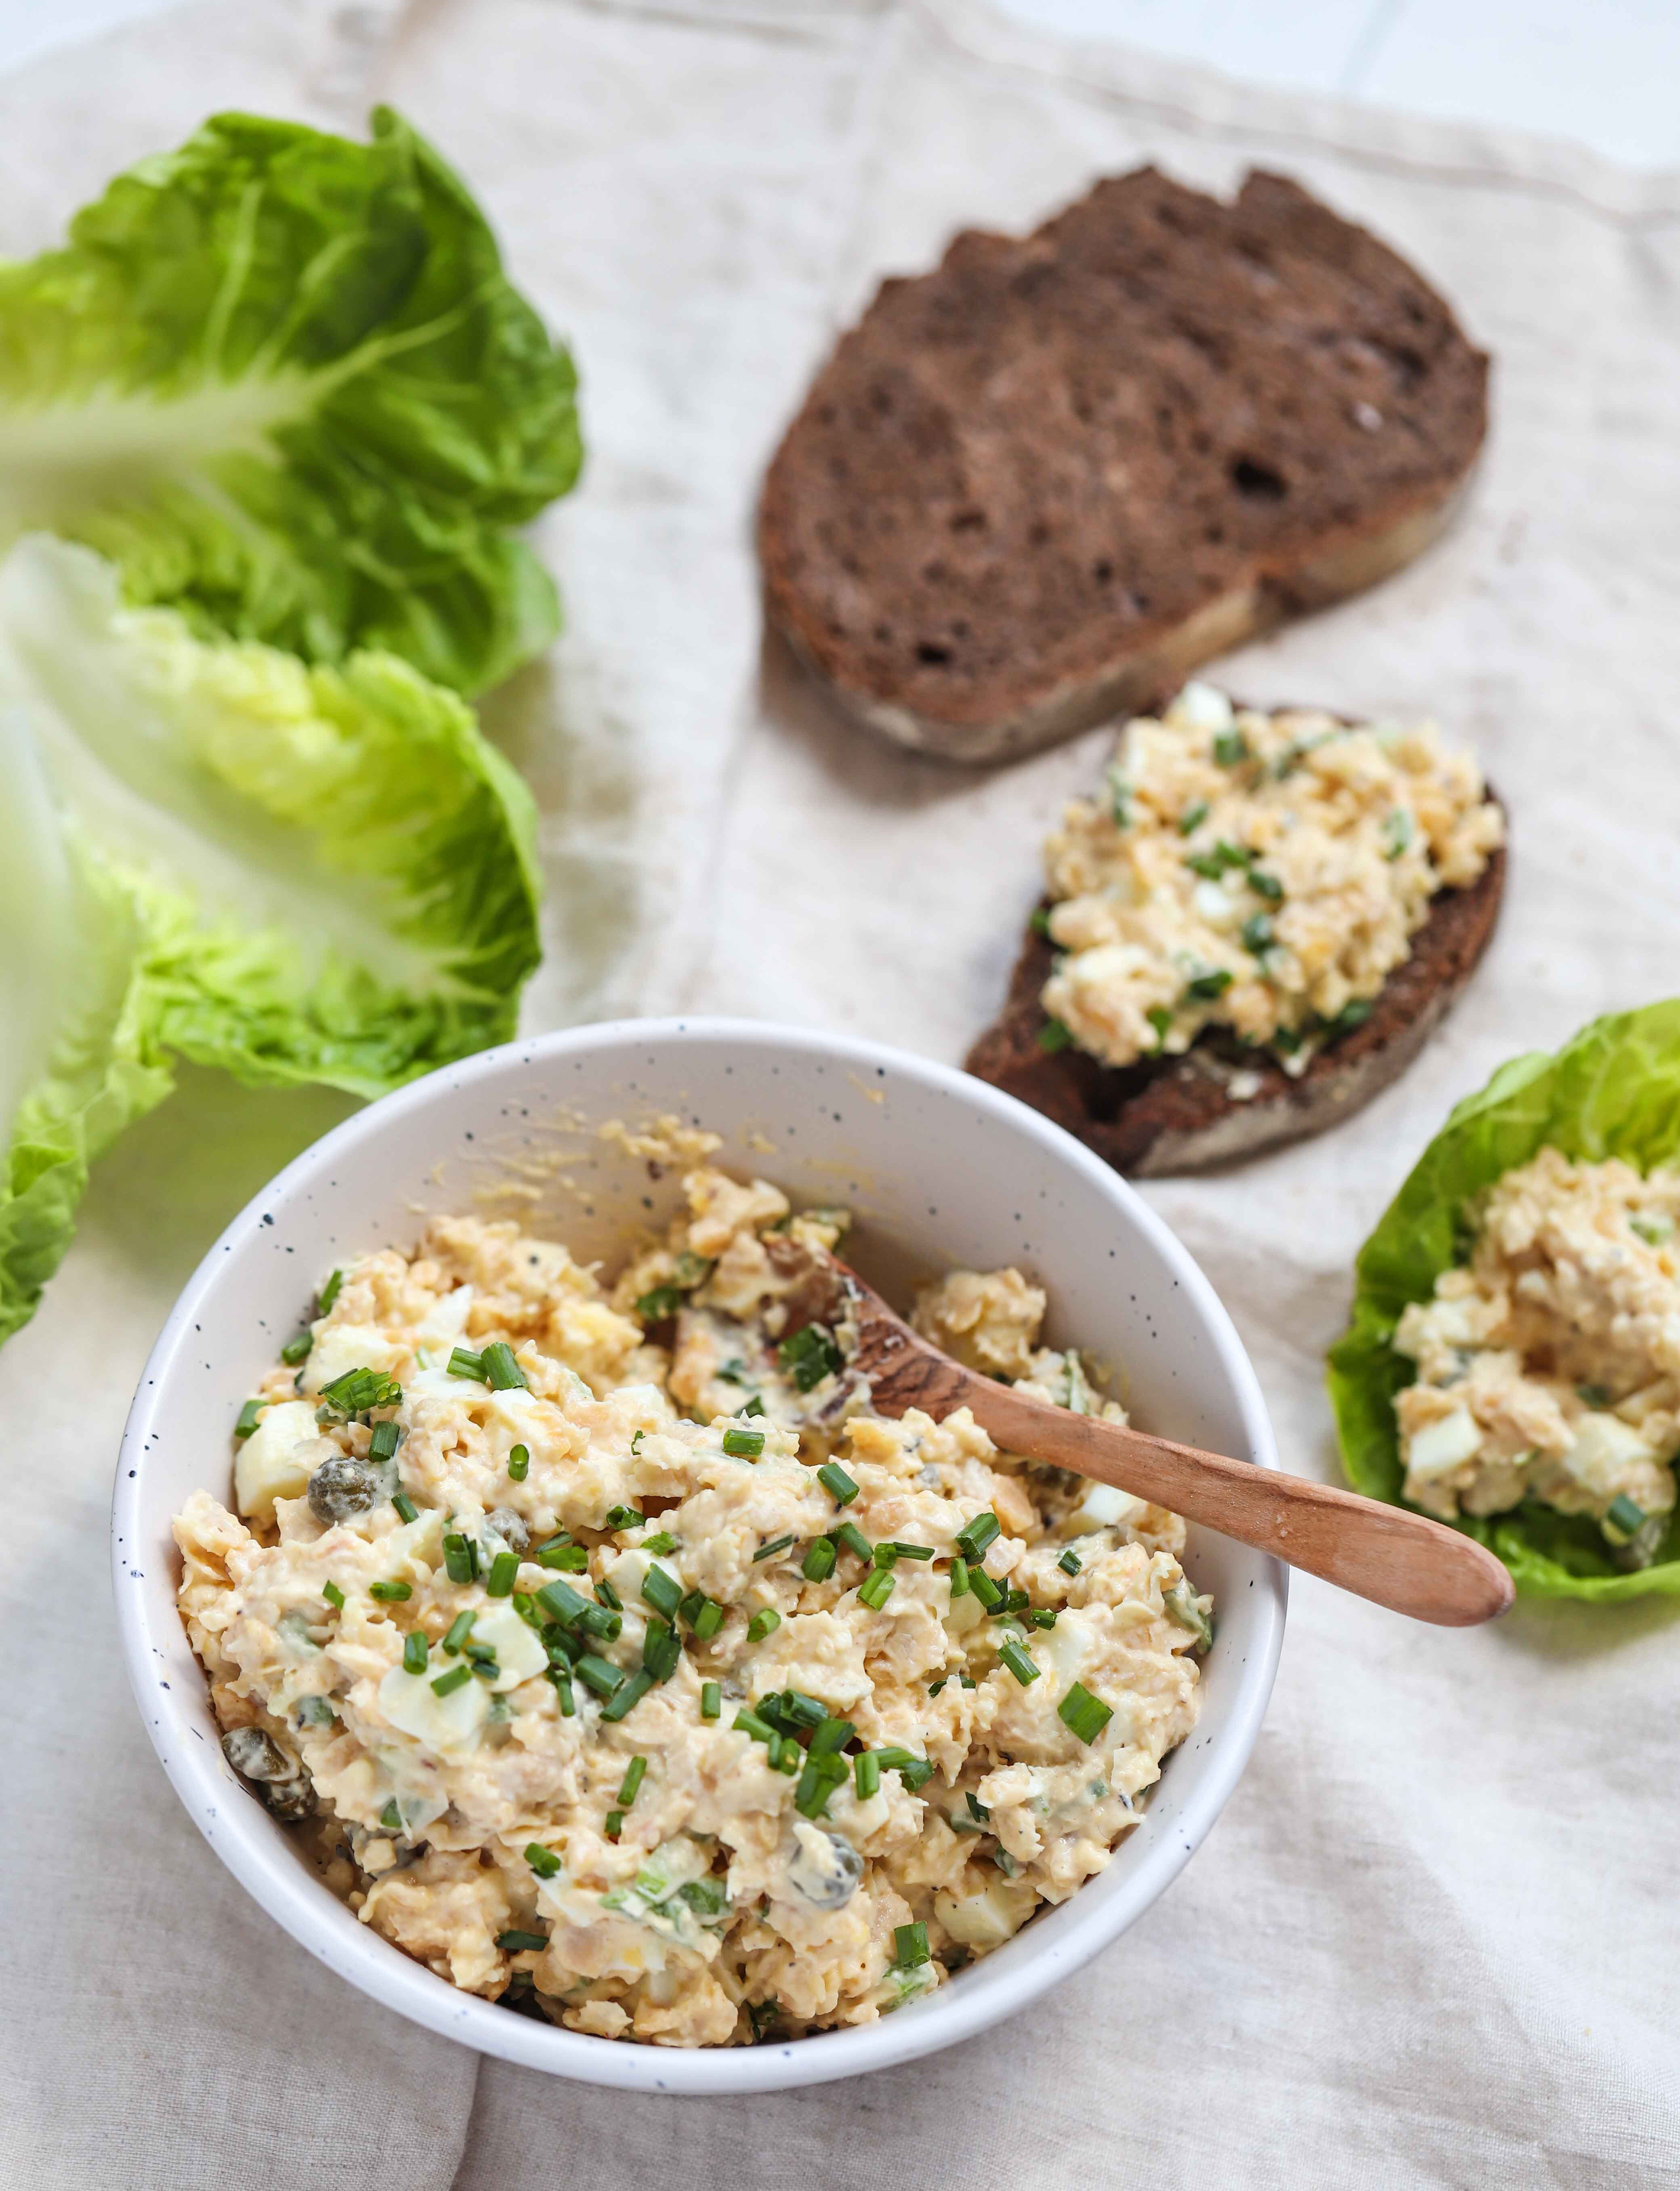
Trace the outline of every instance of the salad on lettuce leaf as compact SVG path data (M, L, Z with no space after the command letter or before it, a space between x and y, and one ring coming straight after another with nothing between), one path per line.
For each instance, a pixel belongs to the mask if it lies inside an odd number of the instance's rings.
M549 643L559 621L553 583L515 532L574 484L581 461L572 360L504 276L494 238L472 197L436 153L397 116L379 109L366 145L288 122L238 114L214 116L180 150L141 162L72 219L65 247L0 267L0 546L29 531L51 531L93 545L116 564L127 600L177 607L200 629L262 640L318 663L379 647L470 695L494 683Z
M176 611L124 606L116 569L87 548L37 534L13 547L0 577L0 1338L26 1322L65 1247L89 1163L123 1125L168 1093L173 1057L222 1067L251 1084L319 1081L367 1096L514 1033L519 987L538 959L534 809L522 782L480 735L467 704L390 653L356 652L338 666L314 665L254 641L204 638Z
M1548 1192L1565 1208L1597 1194L1591 1249L1609 1248L1597 1275L1581 1266L1559 1274L1565 1288L1643 1284L1654 1307L1613 1317L1620 1350L1642 1331L1666 1352L1672 1327L1663 1304L1676 1282L1673 1176L1649 1181L1650 1208L1641 1183L1680 1167L1680 998L1592 1022L1553 1056L1537 1053L1514 1059L1453 1111L1360 1252L1351 1327L1330 1351L1328 1382L1347 1476L1358 1490L1398 1503L1409 1482L1395 1403L1418 1374L1413 1355L1425 1351L1431 1314L1467 1344L1444 1380L1498 1364L1491 1354L1478 1357L1478 1306L1510 1319L1507 1306L1477 1302L1466 1265L1478 1224L1519 1179L1522 1191L1497 1217L1518 1274L1505 1298L1527 1316L1543 1315L1550 1279L1543 1269L1524 1286L1521 1275ZM1561 1405L1573 1437L1574 1505L1596 1510L1569 1511L1520 1488L1533 1454L1518 1454L1509 1508L1451 1517L1497 1553L1523 1591L1608 1602L1652 1592L1680 1593L1680 1514L1666 1469L1674 1458L1666 1426L1676 1406L1671 1374L1624 1397L1609 1382L1529 1381L1514 1399L1542 1412ZM1666 1504L1643 1511L1612 1479L1640 1431L1664 1449L1639 1462L1649 1477L1654 1465ZM1432 1426L1442 1464L1453 1465L1457 1416ZM1413 1437L1411 1484L1420 1489L1419 1439ZM1581 1378L1583 1362L1569 1361L1567 1379ZM1501 1374L1516 1378L1508 1350Z

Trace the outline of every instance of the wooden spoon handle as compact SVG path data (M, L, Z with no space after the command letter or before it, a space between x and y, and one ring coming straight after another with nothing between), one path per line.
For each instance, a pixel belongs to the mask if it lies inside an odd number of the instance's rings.
M960 1370L963 1391L940 1411L964 1403L999 1445L1113 1484L1391 1609L1439 1625L1470 1625L1501 1615L1512 1602L1514 1586L1506 1568L1474 1539L1438 1522L1349 1491L1180 1445L1125 1426L1071 1413Z

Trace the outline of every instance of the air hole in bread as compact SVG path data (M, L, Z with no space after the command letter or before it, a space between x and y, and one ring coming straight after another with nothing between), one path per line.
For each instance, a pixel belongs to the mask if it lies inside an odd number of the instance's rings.
M1275 502L1282 500L1288 492L1287 483L1275 469L1248 456L1239 456L1229 466L1229 477L1239 493L1247 498L1257 501Z

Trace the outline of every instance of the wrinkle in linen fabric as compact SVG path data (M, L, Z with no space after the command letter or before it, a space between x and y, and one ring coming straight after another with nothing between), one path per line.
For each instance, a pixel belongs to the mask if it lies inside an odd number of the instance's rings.
M1028 226L1100 174L1153 158L1189 182L1229 190L1248 164L1281 167L1415 258L1495 356L1493 437L1463 517L1442 546L1390 584L1220 663L1213 674L1253 699L1437 717L1478 747L1514 817L1510 906L1471 994L1403 1081L1337 1133L1225 1175L1148 1188L1228 1302L1267 1391L1287 1465L1334 1472L1320 1357L1343 1319L1355 1248L1448 1107L1506 1056L1673 987L1680 953L1674 599L1680 598L1680 181L1631 176L1565 147L1285 96L1108 48L1033 38L962 0L447 0L367 10L253 0L182 11L0 84L0 246L31 250L112 171L232 103L345 126L359 101L388 97L434 136L491 209L518 280L578 350L589 462L582 487L538 528L567 606L561 641L486 709L542 804L550 959L529 992L528 1028L619 1010L732 1009L867 1033L955 1061L999 999L1048 825L1101 765L1105 732L1000 771L941 770L860 737L761 632L749 521L760 470L825 348L883 274L929 265L959 225ZM117 1662L104 1577L104 1508L123 1408L168 1303L225 1217L344 1107L321 1094L256 1095L198 1074L97 1171L77 1244L38 1318L0 1357L10 1480L3 1967L13 2017L0 2059L0 2186L213 2187L386 2180L413 2191L523 2191L582 2169L604 2191L656 2182L874 2187L886 2168L948 2177L1003 2165L1054 2190L1122 2177L1244 2186L1659 2186L1677 2176L1677 1928L1671 1894L1676 1610L1526 1607L1492 1633L1429 1632L1297 1580L1278 1692L1250 1767L1206 1847L1125 1941L1011 2023L939 2057L856 2084L726 2103L669 2102L567 2086L470 2056L349 1992L259 1913L184 1818L153 1761Z

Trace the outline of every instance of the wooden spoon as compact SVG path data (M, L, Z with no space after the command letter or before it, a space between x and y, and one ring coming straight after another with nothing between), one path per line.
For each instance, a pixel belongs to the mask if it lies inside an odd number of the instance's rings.
M889 1418L918 1408L938 1421L964 1406L999 1446L1108 1482L1395 1611L1438 1625L1466 1626L1505 1614L1513 1601L1514 1584L1504 1565L1471 1537L1420 1515L1359 1494L1186 1446L1038 1400L960 1365L912 1330L868 1286L834 1258L860 1336L850 1359L869 1380L873 1409Z

